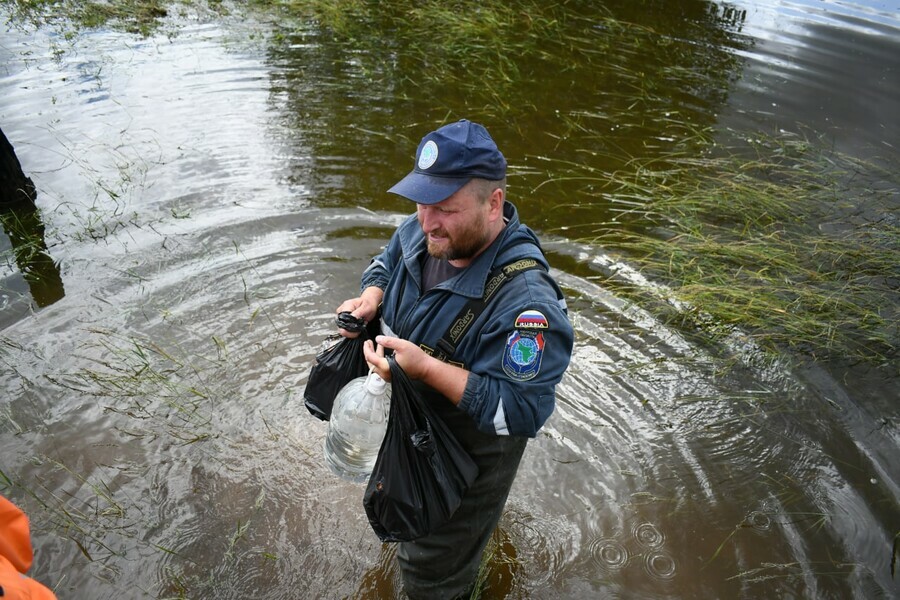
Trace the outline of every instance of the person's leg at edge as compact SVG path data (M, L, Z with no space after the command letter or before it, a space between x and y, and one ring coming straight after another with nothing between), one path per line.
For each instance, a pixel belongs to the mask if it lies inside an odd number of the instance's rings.
M480 474L464 498L461 505L449 522L430 535L415 541L400 544L397 554L405 591L412 600L448 600L468 596L475 581L483 552L500 518L527 442L527 438L507 437L494 437L488 444L471 452L480 469Z

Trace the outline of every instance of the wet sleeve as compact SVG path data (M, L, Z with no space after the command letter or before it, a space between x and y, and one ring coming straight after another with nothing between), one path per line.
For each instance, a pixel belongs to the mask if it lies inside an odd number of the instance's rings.
M401 227L408 226L409 219L394 232L394 233L382 253L372 258L369 264L362 274L361 281L361 291L373 286L378 287L382 289L386 288L396 266L402 259L402 251L399 232Z
M511 309L500 312L491 320L491 324L480 332L478 357L471 367L467 384L459 407L474 419L479 430L496 435L510 435L534 437L555 409L555 389L569 363L574 341L574 333L566 312L560 301L554 300L527 300Z

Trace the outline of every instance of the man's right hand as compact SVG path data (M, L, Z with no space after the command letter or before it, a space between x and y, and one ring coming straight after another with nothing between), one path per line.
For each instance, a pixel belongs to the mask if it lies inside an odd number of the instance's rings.
M365 289L359 297L351 299L345 301L337 308L336 313L349 312L356 318L361 318L367 323L376 318L378 309L383 297L383 289L373 286ZM354 338L358 336L360 332L353 332L340 328L338 330L340 335L350 338Z

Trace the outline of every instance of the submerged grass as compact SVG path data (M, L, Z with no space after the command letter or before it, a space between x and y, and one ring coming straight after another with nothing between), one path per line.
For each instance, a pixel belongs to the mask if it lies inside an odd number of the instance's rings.
M67 22L77 27L92 28L109 25L122 30L147 35L157 27L160 19L168 14L168 7L174 2L162 0L118 0L101 2L95 1L55 0L0 0L0 5L8 5L12 7L12 14L21 19L29 20L36 23Z
M606 9L595 7L588 22L567 6L530 0L473 2L425 0L393 0L389 2L375 2L371 0L256 0L253 4L267 11L278 10L287 17L283 23L305 23L328 35L332 43L351 48L355 61L366 61L372 70L397 73L402 78L415 78L418 84L450 81L466 88L502 87L530 75L521 71L545 60L557 61L559 56L566 56L570 66L591 61L604 39L583 32L581 39L574 37L571 22L578 19L586 21L581 31L588 32L605 19ZM499 94L493 100L502 104L506 102ZM566 47L564 52L557 51L560 46Z
M502 46L510 40L532 39L539 35L556 39L563 13L550 4L529 0L519 0L515 2L440 2L436 0L393 0L389 2L374 2L370 0L255 0L255 5L281 9L292 14L311 18L344 41L377 40L381 46L392 41L408 42L420 48L424 57L426 52L444 56L469 57L474 53L480 56L502 52Z
M819 358L856 358L878 363L894 357L898 343L898 288L900 284L900 221L896 216L898 187L890 170L827 150L795 135L754 142L754 155L736 151L703 157L681 157L635 165L615 173L588 173L603 180L608 197L624 199L613 220L596 225L591 241L620 251L647 276L671 286L671 294L655 311L721 338L743 331L761 348L772 350L788 347ZM641 227L623 227L628 223L640 223Z
M62 388L78 394L101 399L103 412L119 415L117 430L129 439L165 437L184 446L212 439L218 436L212 423L216 404L231 393L222 374L227 364L226 360L203 359L180 348L168 349L151 340L135 337L125 337L108 330L93 330L100 338L95 346L85 347L85 358L89 365L73 375L47 378Z
M33 530L74 544L98 577L122 577L122 560L133 561L134 555L147 557L159 552L184 559L175 539L161 535L155 511L146 507L147 498L162 494L160 481L206 458L215 460L217 450L209 445L226 435L215 418L224 400L232 401L241 395L227 374L236 368L221 352L224 343L216 336L204 352L119 333L105 329L93 329L97 341L79 346L78 355L87 364L75 372L43 376L71 403L60 409L78 411L85 422L104 420L102 439L85 432L90 451L70 453L71 445L51 443L46 454L38 452L28 459L28 467L5 472L0 468L0 491L30 498ZM230 560L248 531L250 521L239 520L234 531L215 531L210 537L226 548L224 559ZM23 347L0 337L0 366L13 356L22 364ZM157 441L156 445L145 449L164 452L166 458L158 463L141 461L138 444ZM12 411L0 411L0 429L19 433L26 430L14 421ZM51 436L65 435L70 426L51 421L41 425ZM265 496L260 491L253 512L260 511ZM144 590L146 597L158 597L159 591ZM93 417L83 416L93 410Z

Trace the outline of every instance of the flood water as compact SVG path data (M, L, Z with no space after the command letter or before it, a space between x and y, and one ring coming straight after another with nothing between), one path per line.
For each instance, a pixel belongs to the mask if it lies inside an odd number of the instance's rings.
M358 291L359 274L412 206L384 191L410 169L418 138L445 121L466 117L486 124L511 163L509 197L542 239L568 300L577 335L573 361L558 390L558 409L528 449L497 534L485 598L900 598L896 534L900 531L900 420L896 368L847 367L839 371L763 363L745 339L712 348L664 324L602 285L613 259L605 249L583 242L586 226L609 218L611 203L585 180L548 181L563 164L588 163L600 170L629 169L630 159L693 151L691 131L711 127L723 143L773 131L818 136L840 151L876 160L896 156L900 125L900 9L897 2L762 1L758 2L607 2L604 7L572 4L571 43L550 41L504 74L480 71L470 63L446 68L472 71L469 86L436 78L445 58L439 49L413 60L398 50L390 61L309 27L284 31L273 16L172 14L148 38L104 28L66 36L51 27L8 26L0 32L0 125L38 189L39 212L30 216L40 250L25 261L7 219L0 240L0 490L30 513L36 556L32 575L54 588L60 598L401 598L392 546L379 544L361 507L362 486L334 478L321 458L325 427L302 408L302 391L313 357L333 329L333 309ZM870 208L896 220L897 204Z

